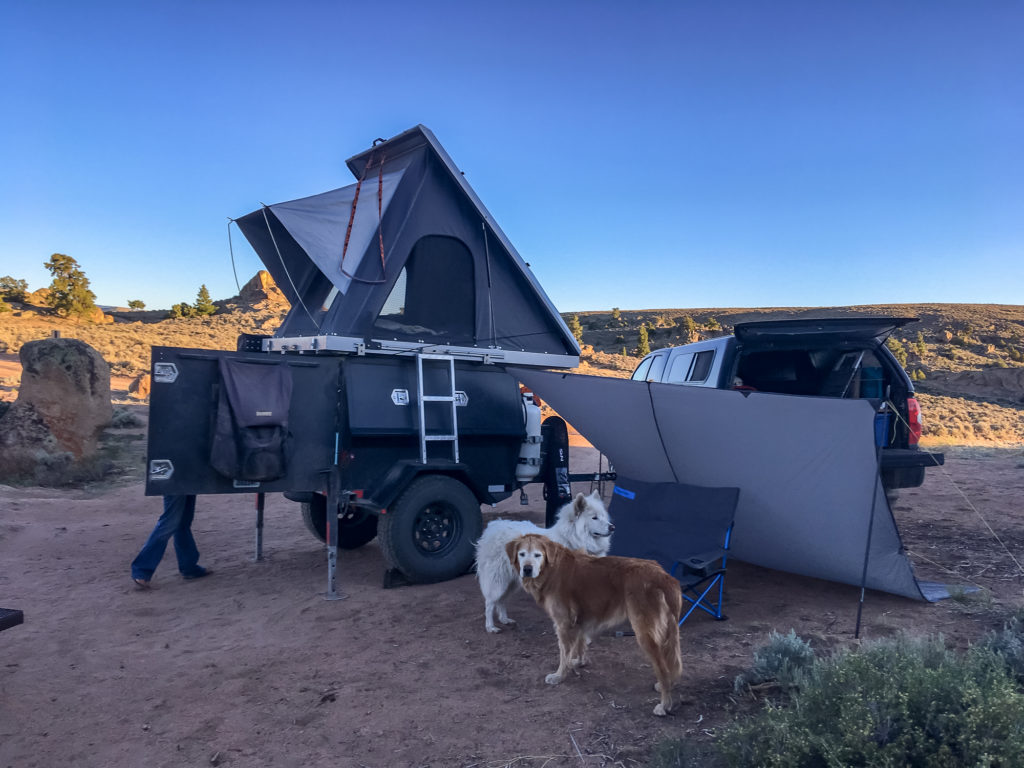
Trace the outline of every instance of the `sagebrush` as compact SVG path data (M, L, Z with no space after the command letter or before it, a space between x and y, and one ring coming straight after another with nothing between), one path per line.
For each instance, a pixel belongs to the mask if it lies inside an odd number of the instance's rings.
M760 714L726 729L719 746L729 766L776 768L872 766L898 768L952 768L956 766L1024 766L1024 699L1002 656L982 644L961 654L947 648L941 637L899 638L868 643L860 649L843 651L815 663L806 680L785 707L769 702Z

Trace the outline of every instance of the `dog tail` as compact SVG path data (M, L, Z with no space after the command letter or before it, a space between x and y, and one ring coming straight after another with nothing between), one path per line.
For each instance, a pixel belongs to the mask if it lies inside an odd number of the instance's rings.
M680 614L682 601L679 589L673 583L668 592L661 590L659 596L661 606L659 623L655 635L661 650L660 658L664 660L667 666L666 670L674 681L682 675L682 664L678 618Z

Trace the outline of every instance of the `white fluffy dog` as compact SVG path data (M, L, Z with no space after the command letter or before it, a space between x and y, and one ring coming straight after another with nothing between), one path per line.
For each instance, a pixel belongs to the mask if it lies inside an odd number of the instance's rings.
M559 510L557 521L551 528L542 528L528 521L495 520L489 523L476 545L477 576L485 602L485 624L487 632L496 633L502 631L495 624L495 617L501 624L510 625L516 623L507 616L505 601L518 582L518 576L506 553L506 544L529 533L543 535L571 549L579 549L596 556L603 556L608 553L614 528L598 492L594 491L591 495L578 494L572 502L565 505Z

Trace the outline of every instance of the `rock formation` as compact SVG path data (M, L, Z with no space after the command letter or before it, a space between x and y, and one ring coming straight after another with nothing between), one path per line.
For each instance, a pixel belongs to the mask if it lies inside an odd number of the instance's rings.
M270 274L265 270L260 270L242 287L239 295L227 300L225 304L233 305L241 310L278 311L286 310L290 305L284 294L277 286Z
M17 400L0 419L0 474L34 472L37 476L44 473L47 467L66 465L97 453L99 435L112 419L109 366L98 352L78 339L50 338L28 342L21 347L22 376Z
M151 378L149 374L140 374L133 379L129 385L128 392L130 396L136 399L147 399L151 391Z

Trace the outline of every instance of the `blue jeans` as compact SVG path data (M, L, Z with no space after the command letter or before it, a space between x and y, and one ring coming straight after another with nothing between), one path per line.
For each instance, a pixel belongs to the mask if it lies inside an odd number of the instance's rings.
M194 516L196 500L196 495L168 495L163 497L164 511L146 542L131 565L132 578L150 580L163 557L169 540L173 536L179 571L185 576L196 575L204 571L198 564L199 552L191 531L191 526Z

